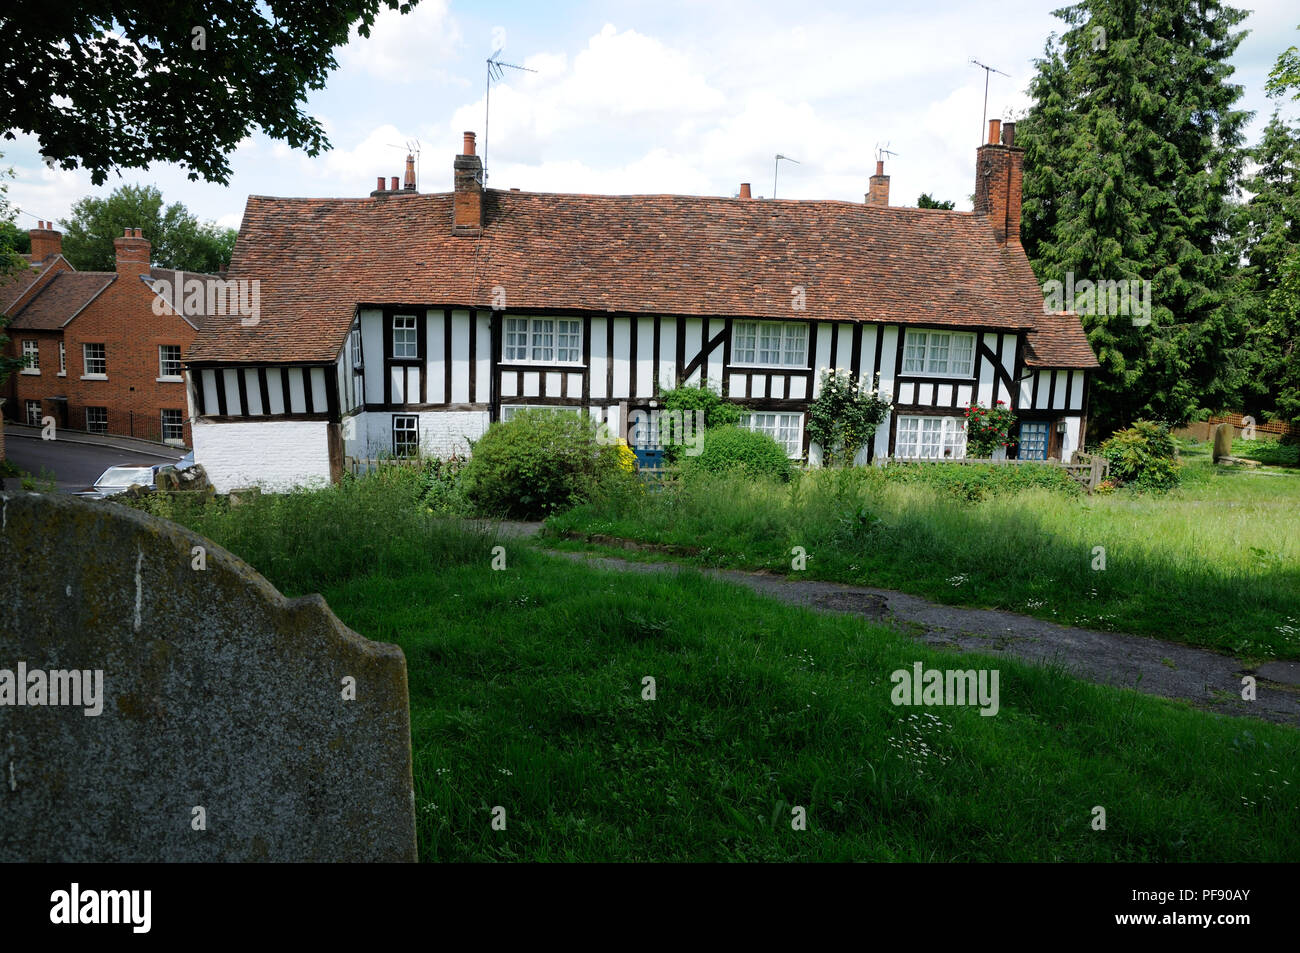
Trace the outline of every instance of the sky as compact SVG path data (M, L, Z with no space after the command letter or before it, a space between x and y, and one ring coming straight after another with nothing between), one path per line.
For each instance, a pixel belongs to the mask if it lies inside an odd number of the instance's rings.
M201 219L238 228L247 195L363 197L380 176L402 176L407 142L419 142L419 191L442 192L452 188L452 162L466 129L478 132L480 156L486 147L490 187L530 191L734 195L748 181L755 196L773 196L775 155L785 155L775 187L778 198L862 200L880 148L884 149L893 205L913 205L922 191L970 209L975 149L982 140L985 72L969 62L973 57L1008 74L990 76L988 118L1005 118L1029 108L1027 87L1050 34L1064 28L1051 12L1062 0L867 2L769 2L765 0L560 0L548 3L423 0L411 14L382 13L369 39L356 36L336 53L340 68L308 99L304 110L321 121L334 148L314 158L258 133L241 143L230 160L234 173L228 186L190 181L182 168L166 163L122 172L96 188L85 171L46 168L33 136L0 141L1 166L13 166L9 195L21 227L66 218L74 202L86 195L106 195L122 184L155 184L168 202L180 201ZM1247 140L1254 143L1277 103L1264 95L1263 84L1280 51L1300 41L1295 0L1256 0L1243 27L1250 31L1234 57L1235 81L1245 87L1241 107L1255 112ZM536 71L510 71L492 86L489 136L485 145L485 58L499 47L501 59ZM1300 119L1300 103L1283 103L1283 115Z

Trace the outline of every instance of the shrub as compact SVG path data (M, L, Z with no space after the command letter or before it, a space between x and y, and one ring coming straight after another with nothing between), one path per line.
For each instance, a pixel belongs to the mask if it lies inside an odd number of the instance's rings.
M810 440L822 448L824 466L850 465L861 448L869 442L890 409L890 402L874 390L866 391L859 379L843 371L823 371L818 397L808 406L807 429Z
M495 424L473 446L472 455L462 474L464 496L476 511L489 515L535 520L594 498L602 491L635 479L620 465L621 455L617 445L601 437L598 426L585 414L540 410L519 411L510 421Z
M991 458L998 447L1008 447L1011 440L1010 435L1016 419L1014 415L1001 399L991 408L984 408L977 403L969 406L966 411L967 449L968 456L975 458Z
M432 512L447 514L459 513L464 507L464 498L460 483L460 477L467 464L466 458L454 454L446 459L430 458L425 460L418 479L418 500Z
M681 452L682 439L686 436L696 437L694 429L697 411L703 414L703 430L738 425L743 410L739 405L726 401L705 382L695 386L682 385L670 390L661 392L659 397L664 409L673 413L674 418L692 421L689 425L692 429L689 434L674 434L661 424L660 431L661 437L665 442L665 457L670 462L675 462Z
M1168 490L1179 483L1179 467L1175 442L1166 424L1148 421L1137 421L1132 427L1115 433L1101 445L1101 454L1110 460L1110 476L1119 482L1150 490Z
M733 426L726 426L710 430L706 433L702 450L698 456L689 459L688 469L717 474L740 469L750 475L774 477L784 481L790 478L792 468L784 448L768 435Z

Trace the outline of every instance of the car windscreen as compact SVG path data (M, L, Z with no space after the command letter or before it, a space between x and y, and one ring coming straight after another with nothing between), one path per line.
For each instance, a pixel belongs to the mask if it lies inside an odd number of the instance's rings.
M106 471L97 482L95 486L128 486L132 484L138 484L147 485L153 483L152 470L148 467L113 467Z

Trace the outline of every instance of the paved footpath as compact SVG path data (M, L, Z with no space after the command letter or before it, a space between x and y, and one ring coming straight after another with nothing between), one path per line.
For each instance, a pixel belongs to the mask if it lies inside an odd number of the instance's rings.
M891 625L936 648L1010 656L1037 664L1059 664L1072 675L1099 683L1135 689L1147 694L1188 701L1195 707L1227 715L1248 716L1300 726L1300 662L1272 662L1251 668L1240 660L1211 651L1149 637L1068 627L1010 612L943 605L897 591L741 571L698 569L671 562L641 562L577 553L552 551L552 555L574 559L597 567L626 572L702 572L785 602L821 611L855 615ZM1251 703L1241 699L1242 677L1253 674L1257 680L1257 699Z

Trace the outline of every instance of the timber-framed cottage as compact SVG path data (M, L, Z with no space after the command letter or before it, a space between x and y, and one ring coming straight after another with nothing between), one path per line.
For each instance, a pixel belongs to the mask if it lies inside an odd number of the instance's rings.
M648 410L660 389L706 381L746 408L745 425L771 433L792 457L817 462L821 449L809 443L804 418L824 368L840 368L859 375L893 398L892 413L859 459L964 456L964 408L1004 401L1018 416L1018 456L1066 459L1083 445L1090 373L1098 364L1075 313L1049 314L1019 239L1023 150L1014 145L1014 124L991 121L988 142L978 148L973 212L890 207L887 176L879 162L864 202L752 199L747 185L736 198L659 195L583 195L486 189L472 132L453 163L453 192L420 194L409 157L405 178L353 199L249 197L228 279L260 282L260 314L205 323L185 359L196 456L220 490L257 483L276 488L339 479L346 457L464 452L490 425L524 407L566 408L585 413L626 435L635 412Z

